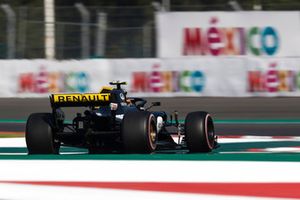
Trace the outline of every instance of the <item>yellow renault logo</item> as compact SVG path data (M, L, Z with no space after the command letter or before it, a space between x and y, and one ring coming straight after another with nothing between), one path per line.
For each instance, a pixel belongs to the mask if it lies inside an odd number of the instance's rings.
M90 94L53 94L53 102L55 103L59 103L76 102L90 102L105 101L109 101L110 94L88 93Z

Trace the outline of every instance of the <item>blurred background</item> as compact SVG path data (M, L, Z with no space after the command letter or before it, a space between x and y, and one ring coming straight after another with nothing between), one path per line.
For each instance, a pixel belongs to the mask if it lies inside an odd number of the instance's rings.
M256 187L250 185L249 194L254 196L258 187L263 188L259 183L278 182L277 188L270 187L269 195L274 198L278 188L284 188L281 197L294 198L299 190L299 163L272 163L261 162L240 164L231 160L264 161L299 161L300 141L299 137L300 123L300 0L0 0L0 167L0 199L8 199L68 199L85 199L99 195L114 199L127 196L137 199L154 199L147 193L124 193L83 188L51 187L15 185L7 186L10 180L21 181L42 181L38 184L79 181L83 181L85 188L90 181L105 181L122 182L123 188L126 181L131 180L151 185L159 180L168 182L177 181L216 183L251 183L258 181ZM176 151L172 154L146 155L142 157L132 155L82 155L85 151L69 148L61 149L61 155L28 157L24 138L27 118L32 113L50 113L49 95L53 93L80 93L99 92L101 87L114 80L126 81L128 85L124 86L130 96L147 98L148 102L160 101L163 105L152 110L166 111L169 115L179 112L179 119L184 120L188 113L200 110L207 111L213 116L216 134L220 136L221 148L210 154L188 154L184 155ZM87 107L77 108L64 108L67 120L73 120L78 112L83 112ZM153 169L153 164L145 160L150 159L167 160L167 163L154 162L158 167L163 166L160 171L168 176L162 176ZM199 163L190 161L178 168L179 160L213 160L214 162ZM244 186L234 185L234 193L243 190ZM188 173L174 173L185 167L189 167ZM213 193L222 187L209 184ZM147 167L134 164L141 158ZM284 152L273 157L270 152ZM258 190L265 198L267 193L263 190ZM173 199L180 199L179 193L174 194ZM187 193L184 199L192 199L191 195ZM131 168L127 159L134 160ZM220 195L210 197L219 200ZM171 163L175 159L176 169ZM173 175L178 175L178 179L173 179ZM186 184L187 191L192 186ZM94 173L95 170L107 173ZM129 170L136 173L133 177Z
M53 26L55 43L54 48L55 55L52 55L57 59L107 58L148 58L157 56L156 47L156 35L155 12L194 11L237 11L241 10L250 11L254 10L271 11L291 11L300 9L300 2L295 0L183 0L108 0L73 0L56 1L52 0L0 0L1 7L0 14L0 56L1 59L13 58L22 59L47 58L45 48L45 31L51 31ZM46 19L47 12L51 14L52 7L54 11L53 19ZM51 26L47 29L45 23Z
M297 99L292 100L287 98L300 96L300 53L299 49L300 19L300 1L296 0L108 0L0 0L0 63L2 72L0 74L0 98L31 97L47 97L50 93L63 92L97 92L101 86L112 80L123 80L129 82L128 90L135 96L160 98L165 97L175 97L172 106L167 98L165 108L171 111L189 100L178 98L201 97L191 100L184 112L200 107L210 110L218 116L236 118L242 117L247 118L263 117L281 118L272 111L288 113L290 118L297 118L300 111L297 106ZM214 36L222 46L215 46L208 40L211 46L201 42L209 37L206 31L212 26L216 27L220 38ZM35 104L17 118L23 118L32 110L39 107ZM44 98L42 105L37 111L48 109L48 99ZM255 97L283 97L288 97L283 100L269 98L254 100ZM227 97L232 106L226 106L220 98ZM209 51L227 48L216 56ZM3 110L12 108L5 103L1 103ZM22 106L18 101L10 106ZM248 99L236 99L236 97L253 97ZM184 52L185 44L188 49L188 56ZM197 38L197 29L203 38ZM230 114L233 108L237 110L234 114ZM234 49L240 52L229 52ZM249 111L250 103L253 108ZM4 118L8 114L4 112Z

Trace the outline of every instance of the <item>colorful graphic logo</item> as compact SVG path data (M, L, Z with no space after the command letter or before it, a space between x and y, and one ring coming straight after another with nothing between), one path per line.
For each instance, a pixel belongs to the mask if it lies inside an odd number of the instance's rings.
M258 70L248 72L248 91L252 93L255 92L267 92L271 93L280 92L292 92L300 89L300 71L278 69L278 65L276 62L272 62L274 63L271 63L266 71L262 71Z
M270 56L274 55L279 51L280 43L280 37L278 32L275 28L270 26L262 27L252 27L248 28L240 27L216 27L218 20L215 16L210 21L211 26L207 29L202 28L198 27L192 27L184 28L183 33L183 42L182 55L211 55L215 56L226 55L245 55L249 54L257 56L264 55Z
M205 75L202 71L198 70L191 71L187 70L181 71L163 71L159 69L160 65L156 64L151 68L154 69L150 72L145 72L141 71L137 72L133 72L131 78L131 92L153 92L158 93L179 92L196 92L201 93L205 86Z
M89 89L89 77L87 73L83 72L51 72L47 71L45 67L41 67L38 73L34 73L32 72L20 74L18 78L18 93L47 93L68 92L87 92Z

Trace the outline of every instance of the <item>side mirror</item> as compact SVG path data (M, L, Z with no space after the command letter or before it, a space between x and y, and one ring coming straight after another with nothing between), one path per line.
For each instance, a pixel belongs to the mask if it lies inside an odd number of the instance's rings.
M161 102L153 102L150 104L152 105L145 109L148 110L153 107L156 106L160 106L161 104Z
M161 106L161 102L152 102L152 104L151 102L152 106Z

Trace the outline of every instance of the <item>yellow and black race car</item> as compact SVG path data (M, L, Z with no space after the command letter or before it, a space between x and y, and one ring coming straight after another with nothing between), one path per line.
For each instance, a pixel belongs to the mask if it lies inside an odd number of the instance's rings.
M167 120L167 115L164 111L156 112L150 111L151 107L160 105L160 102L154 102L147 108L145 108L146 100L141 98L129 98L121 86L126 82L110 82L116 88L105 87L98 93L72 94L51 94L50 99L52 109L52 113L34 113L29 116L26 126L26 142L29 154L59 154L60 145L87 148L90 153L116 152L139 153L150 153L162 147L187 149L191 152L210 152L217 146L216 138L212 117L206 112L200 111L192 112L187 115L184 123L179 123L176 113L173 120ZM71 123L66 122L64 113L61 107L88 107L83 113L78 113ZM171 135L177 135L176 142Z

